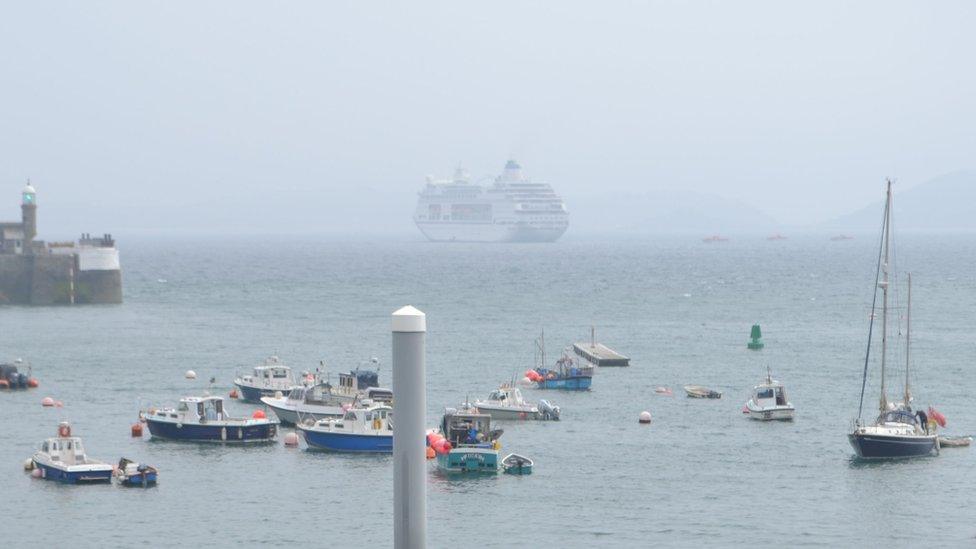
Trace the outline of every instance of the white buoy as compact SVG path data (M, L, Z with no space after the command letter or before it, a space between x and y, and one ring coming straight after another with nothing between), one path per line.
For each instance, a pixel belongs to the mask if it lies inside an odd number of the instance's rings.
M42 406L47 407L52 407L56 404L55 403L54 399L51 397L44 397L41 402Z
M426 501L427 467L425 456L426 377L425 354L426 318L424 313L411 306L405 306L392 314L392 388L396 398L396 426L393 433L394 483L394 549L424 549L426 545Z
M651 422L651 413L648 411L642 411L639 416L639 423L644 424L650 424Z
M25 471L30 471L34 469L34 462L32 458L28 458L24 463L24 467Z
M283 440L285 447L297 447L299 443L299 438L296 432L289 432L284 436Z
M523 377L520 382L521 384L522 385L527 387L532 385L534 383L527 377Z
M195 371L191 370L187 370L185 374L185 378L188 379L196 379L197 375Z

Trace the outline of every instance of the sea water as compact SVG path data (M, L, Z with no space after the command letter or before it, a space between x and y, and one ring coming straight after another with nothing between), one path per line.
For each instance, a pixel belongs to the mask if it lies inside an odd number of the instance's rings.
M878 241L869 236L839 243L817 235L770 242L758 236L711 244L683 237L615 241L567 237L556 244L430 244L422 241L217 239L188 241L132 239L121 242L125 292L122 306L0 307L0 356L29 359L42 386L26 392L0 392L0 535L9 547L90 547L253 545L392 546L392 457L320 453L275 444L249 447L179 443L129 437L140 411L208 390L226 396L235 378L275 352L296 370L312 370L323 361L332 375L379 359L381 384L390 384L390 312L409 303L427 312L428 423L434 427L444 407L484 396L498 383L518 378L533 364L534 340L543 330L550 361L573 341L587 341L593 325L598 340L631 357L631 368L598 368L591 391L583 393L522 391L529 400L551 399L563 408L560 422L503 423L502 453L517 452L536 460L533 475L450 479L429 468L428 535L430 547L556 547L682 545L940 546L976 544L972 506L976 457L971 449L945 449L938 458L865 464L854 461L846 436L858 407ZM967 235L901 235L892 274L913 271L913 389L917 407L935 406L946 415L953 435L975 432L973 363L976 358L976 238ZM114 462L123 456L160 467L159 487L68 486L32 479L21 468L41 440L54 435L59 420L69 420L92 457ZM798 410L793 423L751 422L740 410L769 366ZM888 385L893 397L904 387L904 291L892 307ZM703 384L725 393L720 400L689 400L680 389L683 384ZM872 362L863 415L873 419L878 401L878 364ZM758 352L745 349L752 323L762 324L766 348ZM259 407L230 400L228 410L247 416ZM64 402L64 408L41 408L44 395ZM654 415L652 425L637 424L643 409ZM656 395L656 386L671 387L675 396ZM198 372L197 380L183 379L186 369Z

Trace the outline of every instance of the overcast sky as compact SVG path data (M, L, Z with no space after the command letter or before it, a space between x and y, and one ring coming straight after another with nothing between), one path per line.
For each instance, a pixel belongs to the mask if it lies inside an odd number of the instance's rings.
M19 191L28 175L39 191L41 236L82 232L168 231L263 232L410 230L415 194L429 172L447 176L460 161L476 176L495 174L511 154L521 160L529 176L552 183L577 213L593 194L678 189L715 194L753 205L783 223L815 223L879 200L883 177L894 176L907 187L946 172L974 168L976 144L975 2L570 2L242 2L222 2L10 2L0 9L0 219L18 218Z

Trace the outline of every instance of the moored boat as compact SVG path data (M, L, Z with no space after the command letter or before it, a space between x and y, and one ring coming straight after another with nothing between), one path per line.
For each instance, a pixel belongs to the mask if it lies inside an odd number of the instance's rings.
M293 377L291 368L285 365L277 355L271 355L262 364L253 368L252 374L244 375L235 379L234 384L239 390L241 400L258 403L262 397L273 396L277 393L288 394L291 390L299 385Z
M908 301L905 336L905 373L904 392L902 402L890 402L887 395L886 382L888 323L890 248L892 195L890 182L888 180L882 230L881 248L878 257L874 294L869 324L867 348L865 357L858 417L854 421L847 438L859 459L887 459L920 457L938 455L940 447L937 431L934 422L931 426L924 411L914 412L911 406L913 400L909 382L911 327L911 274L908 275ZM862 411L870 357L878 288L882 295L879 415L871 424L862 420Z
M502 461L502 465L505 473L510 474L515 474L520 475L531 474L533 469L534 463L530 458L513 453L506 456Z
M32 377L32 369L30 364L26 364L27 369L26 373L20 370L25 366L24 360L19 358L11 363L0 364L0 389L19 389L36 388L38 385L38 381Z
M227 416L223 406L223 399L217 396L183 397L177 408L167 408L151 410L143 416L153 438L198 442L217 442L238 443L267 442L275 440L279 421L265 417L262 411L256 410L252 418L242 418Z
M559 420L560 408L544 400L540 406L533 405L525 400L519 388L507 383L501 385L490 393L487 398L483 400L479 399L474 402L474 406L482 413L490 415L493 420Z
M39 469L41 478L70 484L111 482L113 467L107 463L89 458L80 438L72 435L70 424L66 422L61 422L58 427L58 436L46 439L32 458L32 467Z
M776 420L793 420L795 411L793 405L787 399L785 389L781 383L772 379L771 373L767 367L767 375L765 381L754 387L752 397L745 403L745 410L750 418L763 421Z
M310 425L302 423L297 424L297 428L302 434L309 448L340 452L365 453L393 453L393 409L387 404L378 404L369 407L351 408L347 410L342 418L329 418L319 420Z
M436 454L438 468L445 473L498 473L500 468L498 453L500 446L498 440L503 430L491 430L491 416L479 412L473 406L465 405L460 409L447 408L441 420L440 433L446 440L446 450Z
M392 403L393 395L392 390L378 387L378 373L373 370L356 369L346 373L340 373L338 387L326 382L307 387L303 386L297 387L284 396L263 397L259 400L272 410L282 423L294 425L306 420L315 421L328 418L341 418L348 407L352 405L358 400L368 399L374 402Z
M539 389L578 390L590 390L595 367L591 365L581 366L577 358L566 352L556 361L555 367L551 369L546 366L546 356L544 334L536 340L536 367L527 371L525 375Z
M138 463L123 457L120 460L113 473L120 485L127 486L135 486L148 487L156 484L158 479L158 469L152 466Z
M722 394L721 392L713 390L703 386L697 385L685 385L683 388L689 398L703 398L716 399L721 398Z

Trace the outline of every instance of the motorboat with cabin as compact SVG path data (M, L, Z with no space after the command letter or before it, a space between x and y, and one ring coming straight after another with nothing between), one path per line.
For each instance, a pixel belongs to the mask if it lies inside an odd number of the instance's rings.
M45 439L31 459L31 467L39 470L41 478L71 484L111 482L113 468L110 464L89 458L80 437L73 436L69 422L61 422L58 427L57 436L52 438Z
M795 411L793 404L788 401L783 384L771 378L771 371L767 367L767 375L764 381L754 387L752 397L745 403L745 410L750 418L763 421L776 420L793 420Z
M113 473L120 485L127 486L146 487L156 485L158 478L158 469L152 466L136 462L123 457L120 460Z
M310 425L300 423L296 426L302 434L309 448L339 452L364 453L393 453L393 409L387 404L376 404L365 407L356 407L348 409L342 417L321 419Z
M503 433L501 429L492 430L491 425L491 416L480 412L472 405L465 403L459 409L447 408L442 419L439 433L446 439L446 446L441 446L443 450L436 453L438 469L447 473L498 473L500 469L499 451L500 447L498 440Z
M240 393L240 398L245 401L257 403L262 397L273 396L277 393L288 394L291 390L299 385L295 380L290 367L286 366L278 356L273 355L265 359L262 364L253 368L252 374L244 375L235 379L234 383Z
M340 373L338 387L328 382L319 383L309 387L303 386L295 387L285 396L262 397L260 401L271 409L283 424L295 425L304 421L312 422L329 418L341 418L347 409L359 400L367 399L373 402L392 403L393 397L392 390L378 387L378 371L357 369L346 373Z
M909 367L911 363L911 274L907 276L908 296L905 336L905 372L903 397L901 402L889 402L886 387L887 347L889 334L888 317L890 283L891 213L892 203L891 180L887 184L881 243L878 258L873 301L869 324L867 348L863 370L862 385L858 417L854 421L847 438L859 459L888 459L920 457L938 455L940 451L939 437L934 422L929 422L927 413L913 410L911 404L913 400L910 385ZM880 394L877 419L869 423L861 418L871 350L877 298L879 288L882 295L880 377Z
M520 389L512 384L504 383L490 393L486 399L474 401L474 406L482 413L490 415L493 420L558 420L560 415L560 408L543 399L538 406L525 401Z
M267 442L275 440L279 423L277 419L267 418L262 410L255 411L252 418L231 417L225 412L223 398L218 396L189 396L181 399L177 408L154 409L143 415L152 437L163 439L198 442L215 442L238 443Z

